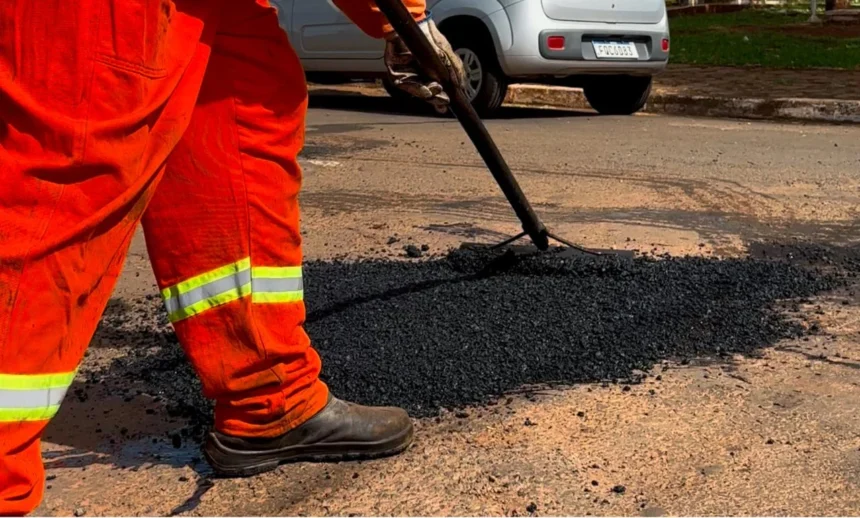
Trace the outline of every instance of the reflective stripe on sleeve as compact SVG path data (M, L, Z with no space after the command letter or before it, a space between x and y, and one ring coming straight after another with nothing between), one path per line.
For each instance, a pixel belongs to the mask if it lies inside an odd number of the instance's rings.
M64 373L25 375L17 374L0 374L0 422L12 422L48 420L56 414L65 395L75 376L75 371Z
M162 291L170 322L177 322L208 310L251 294L253 303L281 303L294 302L303 300L302 270L300 266L280 267L250 267L250 258L245 258L235 263L210 271L168 288Z

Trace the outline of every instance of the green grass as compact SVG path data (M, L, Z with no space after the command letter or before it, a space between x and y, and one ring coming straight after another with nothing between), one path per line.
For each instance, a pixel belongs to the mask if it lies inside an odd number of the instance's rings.
M777 26L804 22L808 17L808 11L804 13L793 11L788 12L776 9L748 9L731 13L717 14L706 14L683 16L672 18L670 22L672 31L701 31L715 28L749 26Z
M672 18L670 27L672 34L672 62L690 64L740 66L754 65L778 68L832 68L855 69L860 68L860 38L820 37L782 33L777 29L781 26L803 23L808 18L808 13L773 10L747 10L734 13L689 16Z

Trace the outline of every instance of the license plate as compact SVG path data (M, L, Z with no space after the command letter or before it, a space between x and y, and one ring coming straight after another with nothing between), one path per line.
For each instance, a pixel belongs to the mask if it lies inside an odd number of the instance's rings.
M597 59L638 59L638 52L633 42L620 42L594 41L592 43Z

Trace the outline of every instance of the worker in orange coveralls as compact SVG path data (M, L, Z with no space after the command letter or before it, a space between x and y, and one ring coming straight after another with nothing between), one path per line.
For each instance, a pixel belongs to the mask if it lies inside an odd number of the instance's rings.
M215 400L215 425L204 446L204 454L217 473L235 477L263 472L289 461L370 458L399 453L411 443L413 431L409 416L401 409L364 407L336 400L318 378L321 362L302 326L304 318L298 203L301 173L296 157L302 147L308 95L302 68L267 0L83 0L65 1L3 0L0 4L0 335L0 514L21 515L36 509L43 495L44 476L39 437L64 398L118 277L137 223L142 221L151 260L171 323L202 380L205 394ZM387 39L386 63L395 84L440 108L447 100L438 85L418 73L411 56L371 0L337 0L337 6L370 36ZM457 81L463 67L426 14L424 0L406 0L407 6Z

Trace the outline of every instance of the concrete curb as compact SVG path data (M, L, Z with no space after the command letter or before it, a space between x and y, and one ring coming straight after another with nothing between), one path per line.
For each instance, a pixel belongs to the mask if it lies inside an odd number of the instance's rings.
M650 113L710 117L801 121L825 123L851 123L860 124L860 100L789 98L764 99L760 98L741 98L689 95L663 91L656 87L643 111ZM563 87L536 85L515 85L509 88L505 103L509 105L584 110L591 109L581 90ZM311 93L322 95L337 93L349 94L386 95L380 85L371 84L335 86L311 86Z
M771 99L700 96L661 92L658 87L649 99L644 111L650 113L712 117L789 120L834 123L860 123L860 100L813 99L805 98L781 98ZM527 106L542 106L575 109L591 109L581 90L568 88L536 85L517 85L511 87L506 98L506 103Z
M687 96L672 94L655 94L649 100L646 112L712 117L787 120L827 123L860 123L860 101L848 100L796 98L756 99L722 98L699 96Z

